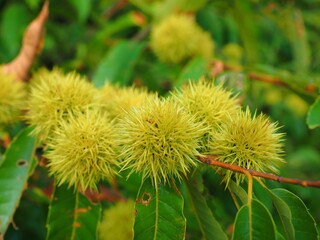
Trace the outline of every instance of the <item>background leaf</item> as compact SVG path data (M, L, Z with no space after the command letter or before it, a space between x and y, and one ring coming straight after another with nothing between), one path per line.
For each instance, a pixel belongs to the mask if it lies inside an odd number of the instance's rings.
M47 226L48 230L47 235L47 240L55 240L68 239L72 240L76 239L79 240L96 239L97 229L98 224L100 219L101 209L101 204L93 204L84 196L78 192L74 192L73 189L68 189L64 184L60 187L55 187L54 194L52 198L51 204L49 207L49 212Z
M259 29L256 25L255 17L258 17L254 13L252 6L248 1L241 1L233 0L232 6L229 10L233 17L235 24L237 24L239 33L242 39L246 55L247 61L249 65L258 62L259 57L259 51L256 51L259 45L258 43Z
M82 22L86 21L89 15L91 8L92 1L82 0L69 0L69 1L73 6L76 9L78 18L80 22Z
M178 78L178 80L176 84L177 87L179 87L190 80L192 80L197 81L200 77L204 75L208 66L208 61L205 59L200 57L196 57L189 61L187 65L183 68Z
M290 209L291 213L291 220L294 227L295 233L295 239L307 239L309 240L318 239L318 233L315 222L305 205L300 198L295 195L287 190L283 189L274 189L270 191L273 193L286 203Z
M23 191L26 186L26 182L28 178L29 169L31 168L32 156L34 150L34 146L35 142L34 138L29 135L31 131L30 128L26 128L11 142L10 146L7 150L3 159L2 163L0 167L0 191L1 195L0 200L0 239L4 234L8 226L12 219L12 217L18 205Z
M126 85L132 76L132 72L134 67L134 63L135 63L144 47L144 44L142 43L132 41L124 41L118 44L112 48L102 60L98 67L93 76L93 82L95 86L100 87L104 85L104 83L108 81L112 83L118 83L121 85Z
M262 203L257 200L253 199L251 205L252 209L251 220L251 225L250 223L249 210L249 206L247 205L242 206L238 212L235 221L233 235L233 240L244 240L242 239L258 240L262 239L269 240L276 239L276 235L275 226L271 215L267 209Z
M151 240L155 239L159 240L166 239L173 239L177 240L181 239L185 239L186 220L183 214L183 208L184 202L182 196L175 189L168 186L158 185L158 194L152 185L150 179L143 181L136 200L135 210L136 209L135 215L134 234L134 239L139 240Z
M96 41L98 41L97 44L99 44L99 42L102 42L109 37L114 34L134 26L143 26L145 23L145 17L139 12L131 11L126 14L124 14L120 16L112 22L107 22L105 23L101 26L102 28L96 36L95 42Z
M22 39L23 33L30 19L26 8L23 4L19 3L14 3L9 6L1 13L0 30L0 41L1 39L3 50L2 48L0 52L1 60L5 62L9 62L15 57L19 50L21 46Z
M307 123L309 127L310 128L312 129L320 126L320 97L318 97L311 107L310 107L307 118Z

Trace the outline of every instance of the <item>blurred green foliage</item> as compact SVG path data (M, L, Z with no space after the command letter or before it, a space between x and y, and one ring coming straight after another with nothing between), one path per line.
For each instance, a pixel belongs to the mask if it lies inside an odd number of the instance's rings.
M43 49L32 69L33 72L42 67L52 68L58 66L66 70L75 70L90 77L97 86L102 86L105 80L124 85L144 85L150 90L165 95L169 89L180 86L189 78L196 80L202 75L224 82L225 86L238 93L244 104L267 114L282 126L281 131L286 133L285 157L287 164L281 171L281 175L295 178L320 179L320 128L310 129L306 122L308 110L319 94L320 60L320 26L320 2L315 0L287 1L248 0L244 1L230 0L203 1L181 0L177 1L163 0L152 1L146 0L103 0L81 1L71 0L64 1L50 0L50 16L47 22ZM174 12L185 12L195 16L197 22L205 31L209 32L215 44L214 58L209 61L199 58L195 58L180 64L161 63L148 47L149 34L154 24ZM44 227L48 204L48 196L37 190L48 188L48 177L38 169L35 176L28 182L37 181L23 195L20 206L14 217L14 221L19 230L10 227L5 239L44 239L46 234ZM6 63L13 59L19 51L23 33L27 25L38 13L44 1L36 0L1 0L0 5L0 63ZM237 209L229 202L230 196L220 184L221 179L211 171L204 170L204 182L207 205L216 213L217 220L227 229L233 222ZM285 187L302 198L319 225L320 222L320 189L305 188L266 181L269 187ZM288 86L280 86L261 81L250 77L250 72L279 79ZM319 126L319 99L310 111L309 122L311 126ZM200 231L194 219L187 223L187 239L197 239L197 235ZM131 178L123 193L127 197L135 198L138 186L131 184L138 180ZM214 74L216 59L231 65L225 71ZM121 188L126 184L123 179L118 181ZM226 49L231 44L237 47ZM192 214L186 210L185 216ZM188 207L191 202L185 202Z

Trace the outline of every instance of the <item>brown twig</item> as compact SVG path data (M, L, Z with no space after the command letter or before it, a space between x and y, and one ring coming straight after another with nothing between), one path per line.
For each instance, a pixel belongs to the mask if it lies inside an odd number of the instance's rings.
M109 19L113 16L119 11L121 10L127 5L128 1L129 0L120 0L116 2L104 15L107 19Z
M135 35L132 39L135 41L137 41L137 42L142 40L149 34L150 30L150 26L147 26L145 27Z
M288 84L282 81L279 78L270 76L264 75L253 73L248 73L247 75L250 79L264 82L279 86L288 87Z
M246 169L236 165L228 164L223 162L217 161L217 157L213 155L206 155L202 157L198 155L198 159L204 163L212 166L216 166L230 170L236 172L244 174L248 173L252 176L260 177L262 178L280 182L283 183L287 183L291 184L300 185L304 187L320 187L320 181L300 180L302 179L289 178L278 176L270 173L266 173L260 172L254 170Z
M218 60L214 60L216 61L213 61L211 69L211 74L214 78L215 77L219 75L225 71L232 71L239 72L243 71L243 68L241 66L231 65L226 64L222 61ZM247 75L249 79L259 81L264 82L275 85L284 87L288 87L288 84L284 82L279 78L276 77L263 74L252 73L248 72Z

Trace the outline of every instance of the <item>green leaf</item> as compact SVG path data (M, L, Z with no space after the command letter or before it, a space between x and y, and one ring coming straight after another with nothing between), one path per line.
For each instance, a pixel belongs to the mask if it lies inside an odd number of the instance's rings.
M284 235L280 234L277 230L276 235L276 239L279 240L287 240L282 236Z
M130 3L139 9L140 9L144 12L148 14L151 14L152 12L153 3L152 5L151 2L148 2L144 0L129 0Z
M111 22L105 22L101 28L102 28L97 34L95 38L95 41L99 41L99 43L103 42L104 41L112 35L116 33L135 26L143 26L144 24L144 16L140 13L138 13L134 11L130 11L129 13L123 14L113 21Z
M73 6L77 12L77 15L80 22L82 22L86 21L89 15L91 8L92 1L82 0L69 0L69 1Z
M311 60L310 56L311 56L309 41L306 32L303 30L305 29L304 22L300 9L296 8L292 6L288 6L280 10L278 17L278 24L281 29L282 26L283 33L285 33L290 43L292 48L293 60L293 69L298 73L307 73L309 69Z
M318 97L314 103L313 103L309 109L309 111L307 117L307 123L309 127L310 128L312 129L320 126L320 97Z
M213 239L218 240L224 240L229 239L219 223L214 217L212 213L210 208L209 208L205 199L201 192L200 188L202 187L202 183L201 174L199 177L195 176L185 182L188 190L190 203L193 211L197 219L201 231L203 236L202 237L203 240L209 240ZM201 184L197 184L200 180Z
M270 190L268 188L264 188L267 190L271 197L274 205L275 206L280 217L281 221L283 225L284 230L287 239L295 239L295 234L294 227L291 220L292 220L292 216L291 211L288 205L279 197Z
M97 88L103 86L106 81L113 83L118 83L121 85L126 85L129 81L132 76L134 65L143 50L145 45L142 43L131 41L122 41L112 48L106 55L102 60L98 67L93 76L93 82Z
M44 1L38 0L25 0L25 1L29 8L35 11L42 3Z
M21 3L14 3L6 7L4 11L1 12L0 31L0 39L2 43L2 48L7 51L5 57L8 59L4 59L6 62L11 61L13 57L17 55L21 46L22 39L23 33L27 25L30 18L28 14L27 8Z
M0 239L6 231L14 213L19 203L21 195L26 185L28 177L29 169L31 168L31 164L35 141L34 138L29 135L31 131L30 127L21 131L11 143L4 156L0 169L0 190L1 194L0 201Z
M151 181L148 179L143 182L138 194L135 207L136 211L135 214L134 235L134 239L139 240L151 240L155 239L159 240L168 239L173 239L177 240L181 239L185 239L186 224L186 220L183 214L183 209L184 201L180 193L166 185L157 185L158 190L152 186Z
M300 240L306 239L310 240L314 239L318 239L318 234L315 221L309 212L307 208L301 199L292 193L287 190L283 189L274 189L270 191L277 196L286 203L289 208L290 208L291 214L286 216L287 218L290 217L295 231L295 239L302 239Z
M47 222L47 226L48 230L47 235L47 240L53 240L68 239L72 240L76 239L79 240L96 239L97 231L97 227L100 219L101 209L101 204L92 204L85 196L78 192L74 192L73 190L69 189L64 185L58 187L56 186L49 210Z
M234 225L233 238L231 239L237 240L237 239L241 240L245 239L254 240L258 240L262 239L262 235L264 240L271 240L276 239L276 235L275 226L271 215L267 209L262 203L257 200L253 199L251 205L251 212L248 204L241 207L237 214L236 219Z
M260 57L259 44L259 28L256 24L256 20L257 16L255 15L253 5L246 1L237 1L235 0L230 8L230 13L232 14L234 23L237 24L237 29L241 38L241 42L242 42L244 47L247 63L249 65L259 62Z
M237 196L242 203L242 204L246 204L248 202L248 198L247 193L242 187L238 185L232 180L230 180L228 186L231 191Z
M200 57L196 57L189 61L187 65L183 68L178 78L178 80L176 84L177 87L179 87L189 80L193 80L197 81L199 78L205 74L208 65L208 61L205 59Z

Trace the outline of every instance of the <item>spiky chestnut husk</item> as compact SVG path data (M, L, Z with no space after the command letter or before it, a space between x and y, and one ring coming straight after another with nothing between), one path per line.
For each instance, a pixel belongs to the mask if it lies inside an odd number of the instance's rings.
M111 119L116 119L120 118L124 115L126 111L128 111L133 107L138 107L144 103L147 99L152 97L156 97L156 95L147 92L147 89L143 88L138 88L133 86L131 87L121 87L113 85L106 83L99 91L99 100L104 110L107 112Z
M51 78L55 75L55 77L62 77L65 75L62 69L58 67L55 67L51 70L47 68L43 67L38 69L36 70L38 71L33 72L29 82L28 85L29 89L33 88L36 85L41 83L44 79Z
M277 133L278 128L277 123L273 123L265 116L261 114L257 116L255 113L251 118L251 113L247 107L246 111L241 111L223 124L211 143L212 154L217 156L217 160L230 164L233 164L248 169L255 170L261 172L269 172L278 173L278 168L284 161L282 158L283 149L282 151L283 133ZM247 176L227 170L218 169L217 171L224 174L224 180L227 185L232 177L234 177L237 184L240 184Z
M173 101L169 99L165 100L155 98L147 102L139 108L132 108L120 121L118 125L120 142L120 156L123 161L123 165L122 170L131 168L131 172L141 172L143 178L150 177L154 184L161 181L165 184L176 176L179 180L182 176L186 176L191 166L195 166L197 161L195 157L198 155L199 141L205 130L201 124L195 122L193 117L186 112Z
M202 147L201 152L206 153L210 152L210 147L208 143L219 127L223 123L230 117L235 116L240 111L240 107L238 103L236 98L232 96L232 93L223 89L221 85L215 86L213 82L209 82L204 79L201 79L197 82L191 82L191 81L180 90L172 91L172 96L178 103L181 106L188 112L195 117L195 121L202 124L207 130L204 134L202 138Z
M33 135L41 135L46 139L57 126L58 122L63 119L67 119L69 115L85 111L85 110L94 105L97 91L86 79L75 72L65 74L55 68L52 72L43 71L43 75L38 74L37 78L33 84L31 84L30 93L27 109L28 111L26 117L29 124L34 127Z
M4 75L0 68L0 125L6 125L12 123L18 120L26 99L26 92L25 83L15 80L13 76L8 75Z
M102 179L111 179L117 172L115 169L118 165L116 150L116 135L113 125L107 117L98 110L86 111L73 115L69 115L68 121L60 121L59 128L56 128L47 144L47 151L45 155L49 160L48 166L50 174L53 175L59 184L67 183L69 187L74 186L84 190L88 188L96 190L96 184Z
M230 64L240 64L243 56L243 49L240 45L233 43L228 43L230 44L226 44L222 49L222 53L224 56L226 61Z
M125 202L119 202L107 209L103 211L103 217L98 229L99 233L99 240L107 240L111 239L116 240L123 240L132 239L133 235L134 215L134 200L129 200Z
M181 14L176 14L170 16L166 18L153 28L151 33L151 37L150 44L152 49L158 58L162 61L172 63L178 63L183 61L186 59L196 55L203 55L207 56L213 48L213 42L196 23L193 17L187 15ZM207 47L207 51L199 50L199 45L201 49L203 42Z
M210 34L211 33L205 32L199 29L198 38L198 47L196 51L196 55L198 56L202 56L203 58L208 59L212 58L214 55L214 50L215 46Z

